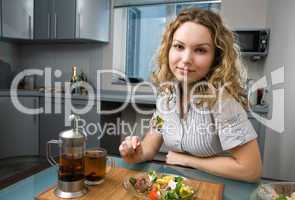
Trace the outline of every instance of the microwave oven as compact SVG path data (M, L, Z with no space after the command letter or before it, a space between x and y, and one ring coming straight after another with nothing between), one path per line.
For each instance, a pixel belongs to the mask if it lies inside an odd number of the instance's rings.
M242 55L250 56L253 58L259 59L259 58L267 56L268 50L269 39L270 31L269 29L242 29L238 30L234 30L234 33L236 37L237 42L240 48Z

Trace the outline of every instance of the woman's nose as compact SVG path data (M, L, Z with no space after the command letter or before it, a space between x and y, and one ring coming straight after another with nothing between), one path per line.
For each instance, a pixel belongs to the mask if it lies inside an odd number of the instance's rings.
M183 50L182 61L185 63L191 63L192 61L192 52L189 50L185 50L184 52Z

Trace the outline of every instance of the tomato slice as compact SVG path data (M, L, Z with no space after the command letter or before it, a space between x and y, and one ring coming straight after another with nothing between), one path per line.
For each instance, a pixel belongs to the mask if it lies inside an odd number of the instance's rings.
M158 200L157 188L153 186L151 190L148 195L149 199L152 200Z

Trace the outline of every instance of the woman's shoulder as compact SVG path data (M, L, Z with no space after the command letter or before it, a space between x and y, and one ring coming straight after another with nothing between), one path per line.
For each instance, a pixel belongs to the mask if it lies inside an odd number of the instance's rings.
M167 88L165 89L159 89L157 95L156 101L156 105L157 109L164 110L169 110L175 106L176 104L176 95L175 91Z
M222 93L224 94L219 95L216 102L215 103L212 110L215 115L230 115L245 114L246 112L242 105L239 101L226 91Z

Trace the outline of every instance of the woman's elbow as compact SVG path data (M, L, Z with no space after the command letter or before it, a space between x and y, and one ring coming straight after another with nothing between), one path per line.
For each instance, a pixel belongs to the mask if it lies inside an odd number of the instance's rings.
M251 173L247 176L245 181L252 183L256 183L260 181L262 174L262 172L260 171L256 172L253 172Z
M244 181L250 182L253 183L259 182L261 178L262 174L262 167L260 164L259 166L253 167L247 167L244 171L244 178L243 176Z

